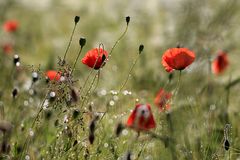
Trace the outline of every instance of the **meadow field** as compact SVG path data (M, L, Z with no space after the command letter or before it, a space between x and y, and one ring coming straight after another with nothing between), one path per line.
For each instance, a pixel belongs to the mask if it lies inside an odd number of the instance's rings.
M0 159L9 160L139 160L240 160L240 130L239 126L240 118L240 73L238 69L240 64L240 0L134 0L98 0L94 1L66 0L0 0Z

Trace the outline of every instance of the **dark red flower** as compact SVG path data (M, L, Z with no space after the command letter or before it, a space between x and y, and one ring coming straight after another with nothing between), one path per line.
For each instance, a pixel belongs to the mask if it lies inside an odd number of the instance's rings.
M53 80L59 81L61 77L61 73L54 70L50 70L46 72L46 77L50 80L52 81Z
M3 29L7 32L15 32L17 30L18 26L19 26L18 21L14 20L8 20L10 21L6 21L3 25Z
M169 100L172 96L172 94L165 91L166 90L160 89L156 96L154 100L155 105L159 108L160 112L165 110L169 110L170 108Z
M95 48L90 50L89 50L83 58L82 61L82 63L90 67L91 68L98 69L104 65L103 63L107 57L108 55L108 53L104 50L102 48L98 49L100 48Z
M4 53L8 54L12 53L13 49L12 45L10 44L4 44L2 47Z
M213 60L212 65L212 72L217 75L221 73L228 67L229 63L228 57L226 53L222 51L220 51L215 59Z
M151 111L151 108L149 104L137 104L135 108L129 117L127 121L127 126L133 128L137 130L148 130L156 127L156 124L153 115Z
M195 59L195 53L186 48L172 48L165 51L165 52L162 57L162 64L167 72L170 72L174 70L182 70L184 69L192 63Z

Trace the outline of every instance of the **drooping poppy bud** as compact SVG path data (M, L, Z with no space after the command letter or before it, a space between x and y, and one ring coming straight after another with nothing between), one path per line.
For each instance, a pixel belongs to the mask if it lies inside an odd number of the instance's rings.
M3 29L7 32L15 32L17 29L19 25L19 23L15 20L8 20L10 21L6 21L3 25Z
M91 68L93 68L97 70L101 68L100 67L104 66L105 59L106 59L108 55L107 51L103 50L105 49L99 48L95 48L87 52L85 56L83 57L82 62L84 64L90 67Z
M226 53L221 51L220 51L215 59L213 60L212 65L212 72L217 75L224 72L227 67L228 67L229 63L228 57Z
M162 64L167 72L171 72L175 69L176 70L182 70L184 69L192 63L195 59L195 53L192 51L186 48L172 48L165 51L165 52L162 57Z
M165 110L169 110L170 108L170 104L168 102L169 100L172 96L172 94L167 92L163 89L161 88L158 92L154 100L155 105L158 107L160 112L164 111Z
M135 108L129 117L127 121L127 126L133 128L137 130L148 130L156 127L156 124L153 115L151 111L151 108L149 104L137 104Z
M50 70L46 72L46 78L51 81L52 81L54 80L59 81L61 77L61 73L54 70Z

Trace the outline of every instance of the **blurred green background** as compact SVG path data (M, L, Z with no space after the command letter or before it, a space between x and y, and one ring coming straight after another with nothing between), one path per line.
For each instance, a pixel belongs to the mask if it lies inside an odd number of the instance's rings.
M162 87L170 91L176 88L178 73L174 71L172 82L167 85L169 73L165 71L161 64L161 57L165 50L181 45L190 49L196 53L196 60L190 67L183 71L179 91L172 105L171 115L175 130L171 136L176 139L175 145L177 150L175 154L181 159L211 159L218 148L222 148L223 129L226 123L232 124L231 144L233 144L232 159L237 159L240 152L239 130L238 123L240 119L239 110L239 87L238 83L240 75L239 69L240 1L236 0L152 0L145 1L141 0L120 0L116 1L110 0L81 1L77 0L0 0L0 25L7 20L14 19L18 21L20 26L16 33L9 35L3 31L0 32L0 43L10 41L14 43L14 51L20 55L23 66L34 65L36 68L39 64L42 71L57 68L58 57L63 57L66 48L74 25L73 19L77 14L80 18L70 49L67 56L68 63L72 64L77 56L79 45L79 37L86 37L87 43L83 50L82 58L86 52L92 48L97 48L101 42L108 52L126 27L125 17L130 15L131 19L127 34L116 47L110 60L101 72L100 82L96 92L101 92L102 89L111 90L117 90L126 78L133 61L138 55L138 46L144 43L145 49L133 71L129 81L124 89L132 91L133 95L129 98L120 97L117 105L105 119L106 123L103 127L105 133L114 128L115 123L108 126L108 118L123 113L115 121L125 121L137 97L140 102L147 102L153 105L154 114L160 125L155 131L160 134L168 136L168 121L165 113L158 113L152 102L158 90ZM209 69L209 65L220 50L227 51L230 63L228 69L220 76L213 75ZM154 152L149 159L170 159L172 150L166 149L163 143L150 141L153 143ZM79 61L74 74L82 85L90 70ZM96 98L96 94L92 94L92 100L101 107L102 98ZM119 155L123 155L126 146L120 144ZM118 144L118 140L111 142L111 137L103 136L109 143ZM146 149L143 153L142 159L146 159L150 151ZM4 86L7 79L2 76L0 85ZM229 154L222 151L219 155L220 159ZM102 158L109 155L109 151L104 151ZM232 84L231 91L225 88L228 84ZM226 112L230 116L227 120L223 117ZM29 79L31 74L27 73L24 79ZM6 55L10 60L11 55L2 54L1 59ZM137 152L143 147L138 143ZM50 133L56 133L50 129ZM126 142L129 137L125 136ZM234 79L238 81L233 83Z

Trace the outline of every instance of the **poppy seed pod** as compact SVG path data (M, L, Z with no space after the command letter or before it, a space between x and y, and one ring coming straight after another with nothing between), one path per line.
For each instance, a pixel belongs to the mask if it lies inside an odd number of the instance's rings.
M127 25L128 25L130 21L130 17L128 16L127 15L126 20Z
M76 25L79 21L80 19L80 17L79 16L75 16L74 21Z
M79 40L79 45L80 43L81 48L85 46L86 42L86 39L83 37L82 36Z

